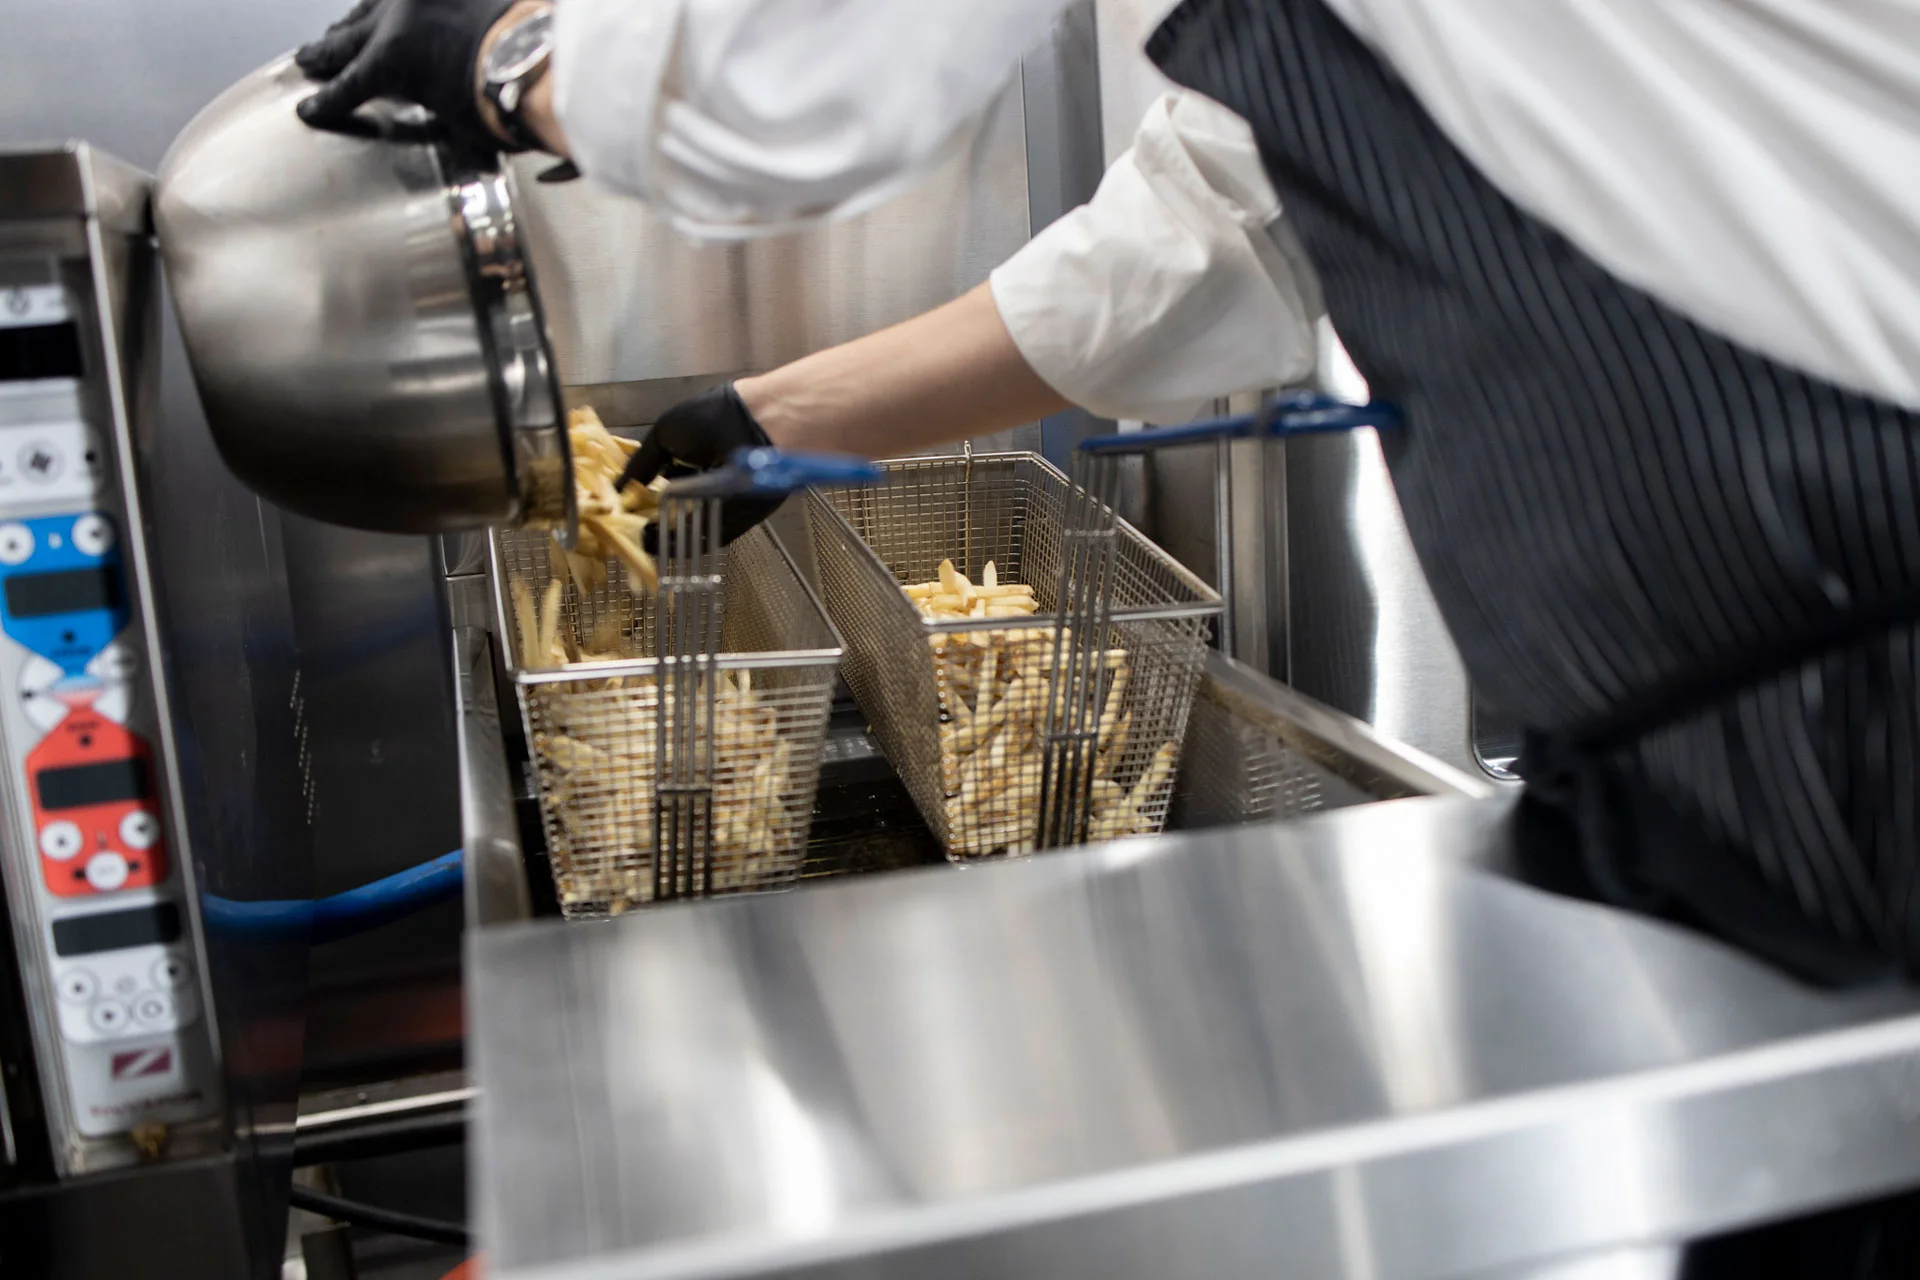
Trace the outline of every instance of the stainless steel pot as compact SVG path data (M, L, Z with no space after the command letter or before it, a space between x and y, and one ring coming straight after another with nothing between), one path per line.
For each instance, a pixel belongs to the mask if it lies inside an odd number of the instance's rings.
M464 167L423 134L417 113L405 108L369 108L366 137L317 132L298 121L293 107L312 88L287 58L241 80L201 112L176 141L161 166L155 208L160 245L194 374L216 442L229 467L250 487L292 510L330 522L383 531L429 533L494 524L558 527L571 536L574 514L564 410L528 261L510 172Z

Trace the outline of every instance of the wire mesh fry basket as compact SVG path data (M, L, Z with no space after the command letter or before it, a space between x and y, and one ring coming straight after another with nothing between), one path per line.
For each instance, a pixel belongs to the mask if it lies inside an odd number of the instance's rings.
M1076 564L1070 527L1084 523L1067 477L1035 453L1000 453L901 460L882 464L885 479L871 488L812 494L808 509L822 594L848 645L844 674L884 750L952 860L1023 854L1054 845L1157 832L1165 819L1175 764L1219 596L1100 502L1102 551L1092 564L1103 604L1092 612L1072 598L1089 565ZM969 613L931 618L924 603L957 598ZM1080 744L1072 770L1063 769L1059 741L1073 733ZM1030 615L992 606L1017 592L1030 602Z
M1326 810L1398 798L1445 795L1481 798L1494 794L1489 784L1380 734L1364 723L1320 704L1218 653L1209 653L1190 716L1168 825L1187 830L1291 819Z
M589 584L573 574L546 534L498 531L492 536L496 599L528 740L557 896L567 917L614 915L653 901L778 888L796 877L803 860L842 641L777 536L762 525L717 552L717 501L664 502L661 515L671 550L662 561L658 596L636 594L613 561ZM568 651L586 660L550 667L534 638L546 600L557 602L557 630Z

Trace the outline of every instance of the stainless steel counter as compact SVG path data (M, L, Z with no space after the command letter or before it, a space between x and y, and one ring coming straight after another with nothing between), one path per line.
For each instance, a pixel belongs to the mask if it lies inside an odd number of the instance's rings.
M601 925L515 924L474 931L470 941L471 1060L481 1089L476 1197L491 1274L516 1277L825 1276L895 1277L1458 1276L1529 1267L1626 1245L1678 1239L1920 1182L1920 1011L1906 995L1820 996L1677 930L1534 892L1491 873L1507 845L1503 801L1411 800L1342 811L1294 824L1144 840L967 870L939 868L764 897L655 909Z

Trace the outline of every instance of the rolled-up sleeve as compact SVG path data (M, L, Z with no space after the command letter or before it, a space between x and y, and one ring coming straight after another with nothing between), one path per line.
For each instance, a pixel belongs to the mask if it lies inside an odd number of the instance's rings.
M968 140L979 117L1068 0L587 0L563 0L556 8L555 104L574 159L589 177L649 200L691 233L719 238L761 234L870 208Z
M1163 423L1186 421L1220 396L1299 382L1315 367L1314 286L1268 233L1282 212L1246 123L1210 100L1184 92L1166 94L1149 109L1130 150L1109 169L1092 201L1055 222L992 274L993 298L1015 342L1033 369L1061 395L1103 416Z

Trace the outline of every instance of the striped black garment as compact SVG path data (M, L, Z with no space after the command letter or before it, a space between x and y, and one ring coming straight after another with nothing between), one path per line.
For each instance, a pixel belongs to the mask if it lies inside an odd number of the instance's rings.
M1319 268L1332 318L1377 395L1406 405L1412 425L1387 442L1388 460L1415 545L1476 686L1529 729L1529 793L1578 836L1535 865L1618 904L1685 919L1806 976L1836 983L1920 968L1916 775L1920 738L1920 418L1802 374L1717 337L1613 277L1557 233L1510 202L1455 149L1399 80L1317 0L1187 0L1154 36L1148 51L1168 74L1248 118L1291 218Z

